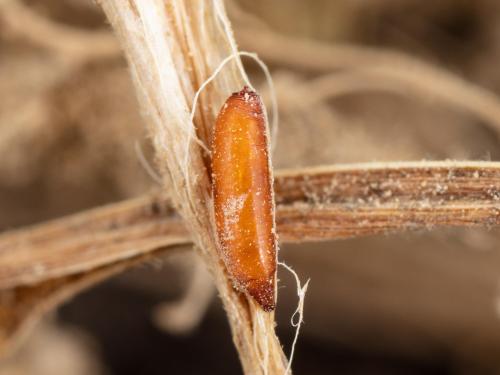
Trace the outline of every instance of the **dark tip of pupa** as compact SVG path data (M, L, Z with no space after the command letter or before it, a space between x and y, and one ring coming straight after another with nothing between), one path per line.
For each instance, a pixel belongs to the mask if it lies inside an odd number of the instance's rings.
M248 293L262 308L266 312L272 312L275 308L275 293L274 282L266 281L253 281L247 288Z

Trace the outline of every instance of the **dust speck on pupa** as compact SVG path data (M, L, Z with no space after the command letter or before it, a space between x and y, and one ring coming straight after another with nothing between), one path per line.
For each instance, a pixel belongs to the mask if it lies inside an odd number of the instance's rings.
M228 241L234 239L234 235L233 228L239 221L240 212L242 209L248 194L241 194L241 195L227 199L223 206L222 212L223 212L224 221L223 240Z

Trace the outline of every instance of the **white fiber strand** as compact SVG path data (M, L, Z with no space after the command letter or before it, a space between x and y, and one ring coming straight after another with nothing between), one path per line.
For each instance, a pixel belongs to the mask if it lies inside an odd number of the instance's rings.
M301 326L304 322L303 317L303 313L305 296L310 280L309 278L306 283L302 287L299 278L297 274L293 269L283 262L278 262L278 264L282 266L288 270L294 277L296 282L297 288L297 292L299 299L297 308L291 318L291 325L296 328L294 339L292 344L291 351L288 364L285 373L287 375L291 373L291 367L294 355L295 349L299 334ZM298 322L293 321L298 314Z

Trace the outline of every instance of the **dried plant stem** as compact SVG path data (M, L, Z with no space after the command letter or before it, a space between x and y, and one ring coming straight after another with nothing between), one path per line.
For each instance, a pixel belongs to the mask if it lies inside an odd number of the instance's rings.
M436 226L492 226L500 224L500 163L488 162L420 162L414 163L359 164L277 172L275 181L278 231L281 243L331 240L413 229L429 229ZM91 210L30 228L0 234L0 289L6 289L82 272L165 247L189 244L192 240L180 217L176 215L165 195L151 194L144 197Z
M234 290L218 254L214 222L208 161L200 144L209 144L211 129L220 106L231 93L240 89L247 78L238 57L229 64L199 98L199 109L194 124L190 117L191 107L196 91L225 58L237 51L222 0L161 0L141 1L101 0L100 3L117 34L128 60L141 107L154 143L159 169L173 205L188 225L193 242L211 271L228 316L235 344L238 351L244 372L248 374L282 374L288 364L274 331L274 314L263 312L252 299L241 295Z
M311 241L355 237L413 229L430 229L436 226L491 226L500 224L500 163L492 162L414 162L374 163L315 168L303 171L284 171L279 174L275 186L278 208L277 220L279 233L288 241Z
M153 194L145 197L99 208L30 228L7 232L0 236L0 258L4 257L5 262L0 268L0 273L6 281L4 288L36 283L40 281L92 270L98 267L136 256L159 248L192 243L182 221L175 213L166 197L158 194ZM61 256L71 263L61 267ZM16 281L7 275L19 274Z

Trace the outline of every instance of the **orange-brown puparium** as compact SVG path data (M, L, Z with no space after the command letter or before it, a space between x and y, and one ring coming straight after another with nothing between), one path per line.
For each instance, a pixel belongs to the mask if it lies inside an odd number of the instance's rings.
M213 191L216 225L220 251L225 264L237 288L250 294L262 307L266 312L275 309L276 240L273 197L266 120L263 111L263 106L259 95L245 87L242 91L233 94L225 103L218 116L214 131L212 150Z

